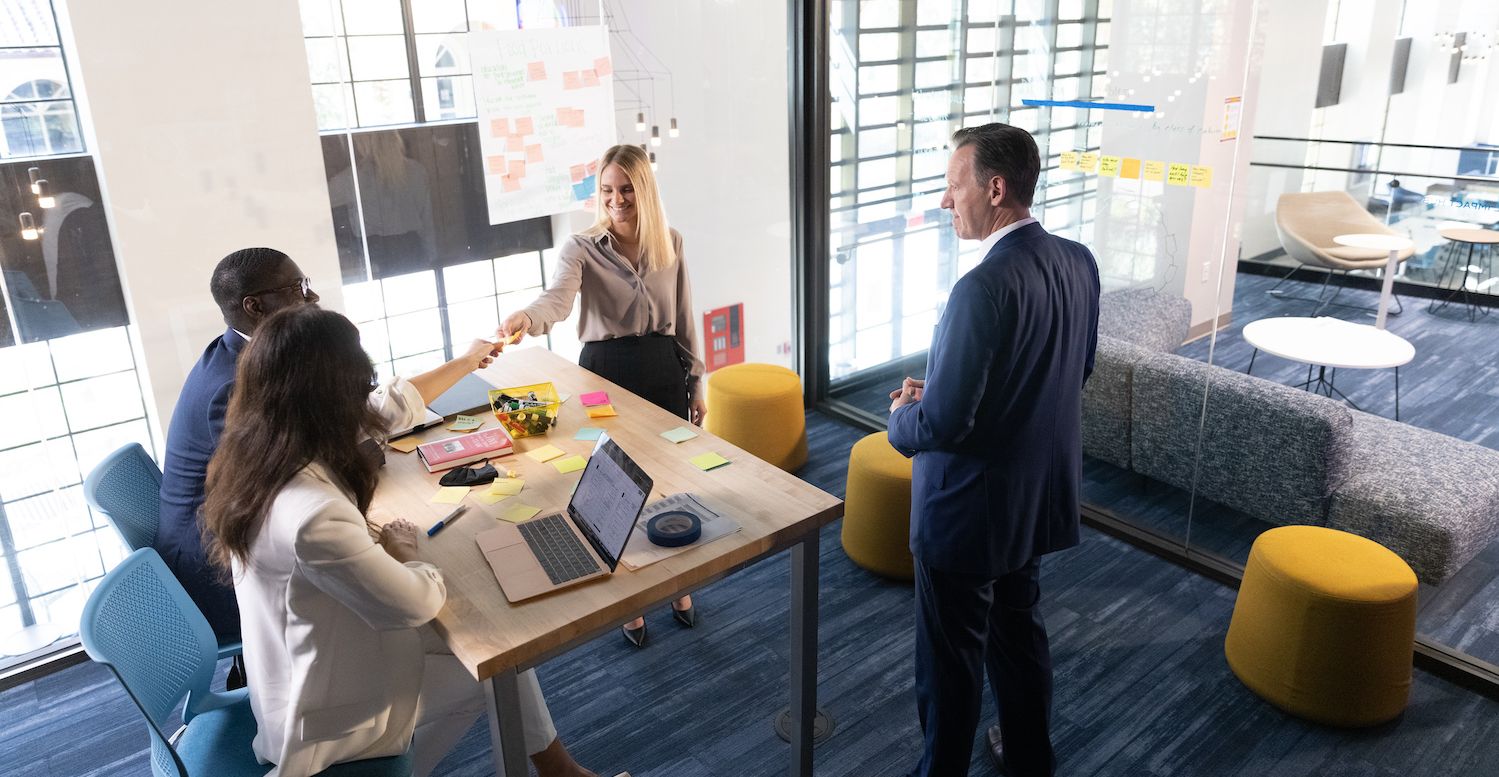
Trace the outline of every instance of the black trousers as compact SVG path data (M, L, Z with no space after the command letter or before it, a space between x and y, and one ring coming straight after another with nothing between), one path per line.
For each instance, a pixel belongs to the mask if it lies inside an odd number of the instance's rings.
M1014 777L1055 774L1055 760L1049 730L1052 695L1052 668L1046 631L1038 606L1039 596L1039 565L1034 558L1026 566L997 578L953 574L927 568L918 560L915 567L916 626L915 682L920 720L926 747L914 773L919 777L960 777L968 774L981 707L982 673L986 669L997 706L1007 771Z
M679 356L676 341L672 336L653 334L604 340L584 344L579 359L580 366L620 386L681 418L688 419L687 370Z

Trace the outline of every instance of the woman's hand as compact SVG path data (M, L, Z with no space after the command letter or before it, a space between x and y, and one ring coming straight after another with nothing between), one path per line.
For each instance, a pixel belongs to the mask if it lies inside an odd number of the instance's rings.
M497 338L502 346L508 344L517 343L522 339L532 326L532 322L528 315L520 310L505 318L497 332Z
M705 420L707 412L706 402L700 398L691 398L689 405L689 419L692 424L701 427Z
M503 342L493 342L482 339L475 339L464 354L460 357L469 371L475 371L489 366L493 360L503 349Z
M419 531L415 525L403 519L398 519L388 523L381 529L378 542L387 553L399 562L404 563L418 559L417 550Z

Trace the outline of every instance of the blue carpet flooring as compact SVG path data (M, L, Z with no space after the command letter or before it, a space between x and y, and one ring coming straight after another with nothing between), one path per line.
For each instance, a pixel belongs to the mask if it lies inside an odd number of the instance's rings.
M1499 759L1499 704L1418 672L1410 706L1399 720L1376 729L1354 732L1326 729L1285 716L1245 690L1227 670L1221 648L1233 605L1233 591L1087 529L1081 546L1046 558L1043 567L1043 598L1056 667L1055 739L1063 775L1246 775L1320 776L1493 774ZM540 672L558 728L580 761L608 776L627 768L636 777L785 774L789 748L771 731L770 719L786 702L788 564L784 555L744 571L700 592L701 625L693 631L676 627L666 612L649 613L652 642L643 652L630 648L610 634L544 666ZM881 580L854 566L841 551L836 523L824 531L822 548L819 701L837 718L837 731L816 751L819 776L900 777L913 765L920 743L912 690L912 609L909 585ZM108 672L88 663L0 693L0 774L23 777L149 774L146 734L136 711ZM813 413L809 417L811 459L799 476L833 493L843 494L847 450L863 433ZM487 727L480 720L438 770L443 775L490 775ZM994 772L975 748L972 774L987 777Z

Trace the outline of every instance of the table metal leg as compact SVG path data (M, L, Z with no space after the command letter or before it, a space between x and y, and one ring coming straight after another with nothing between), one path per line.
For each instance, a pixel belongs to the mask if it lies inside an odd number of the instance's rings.
M790 610L790 662L789 669L791 700L790 711L791 755L790 774L794 777L810 777L813 773L813 725L816 712L816 696L818 611L819 535L815 530L791 550Z
M1389 256L1383 277L1379 302L1376 315L1375 327L1382 330L1386 329L1386 321L1393 290L1394 278L1398 271L1399 250L1391 250Z
M1256 360L1258 352L1258 348L1255 348L1252 353L1251 359L1247 368L1246 373L1247 375L1252 374L1252 369Z
M1400 421L1400 391L1399 366L1395 366L1395 420Z
M500 672L486 682L485 695L491 739L493 758L497 777L527 777L528 768L521 717L517 676L513 668Z

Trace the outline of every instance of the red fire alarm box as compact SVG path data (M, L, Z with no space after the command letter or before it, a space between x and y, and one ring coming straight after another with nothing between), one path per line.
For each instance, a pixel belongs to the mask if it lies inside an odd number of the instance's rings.
M703 321L705 366L709 370L744 362L743 325L743 303L736 304L706 312Z

